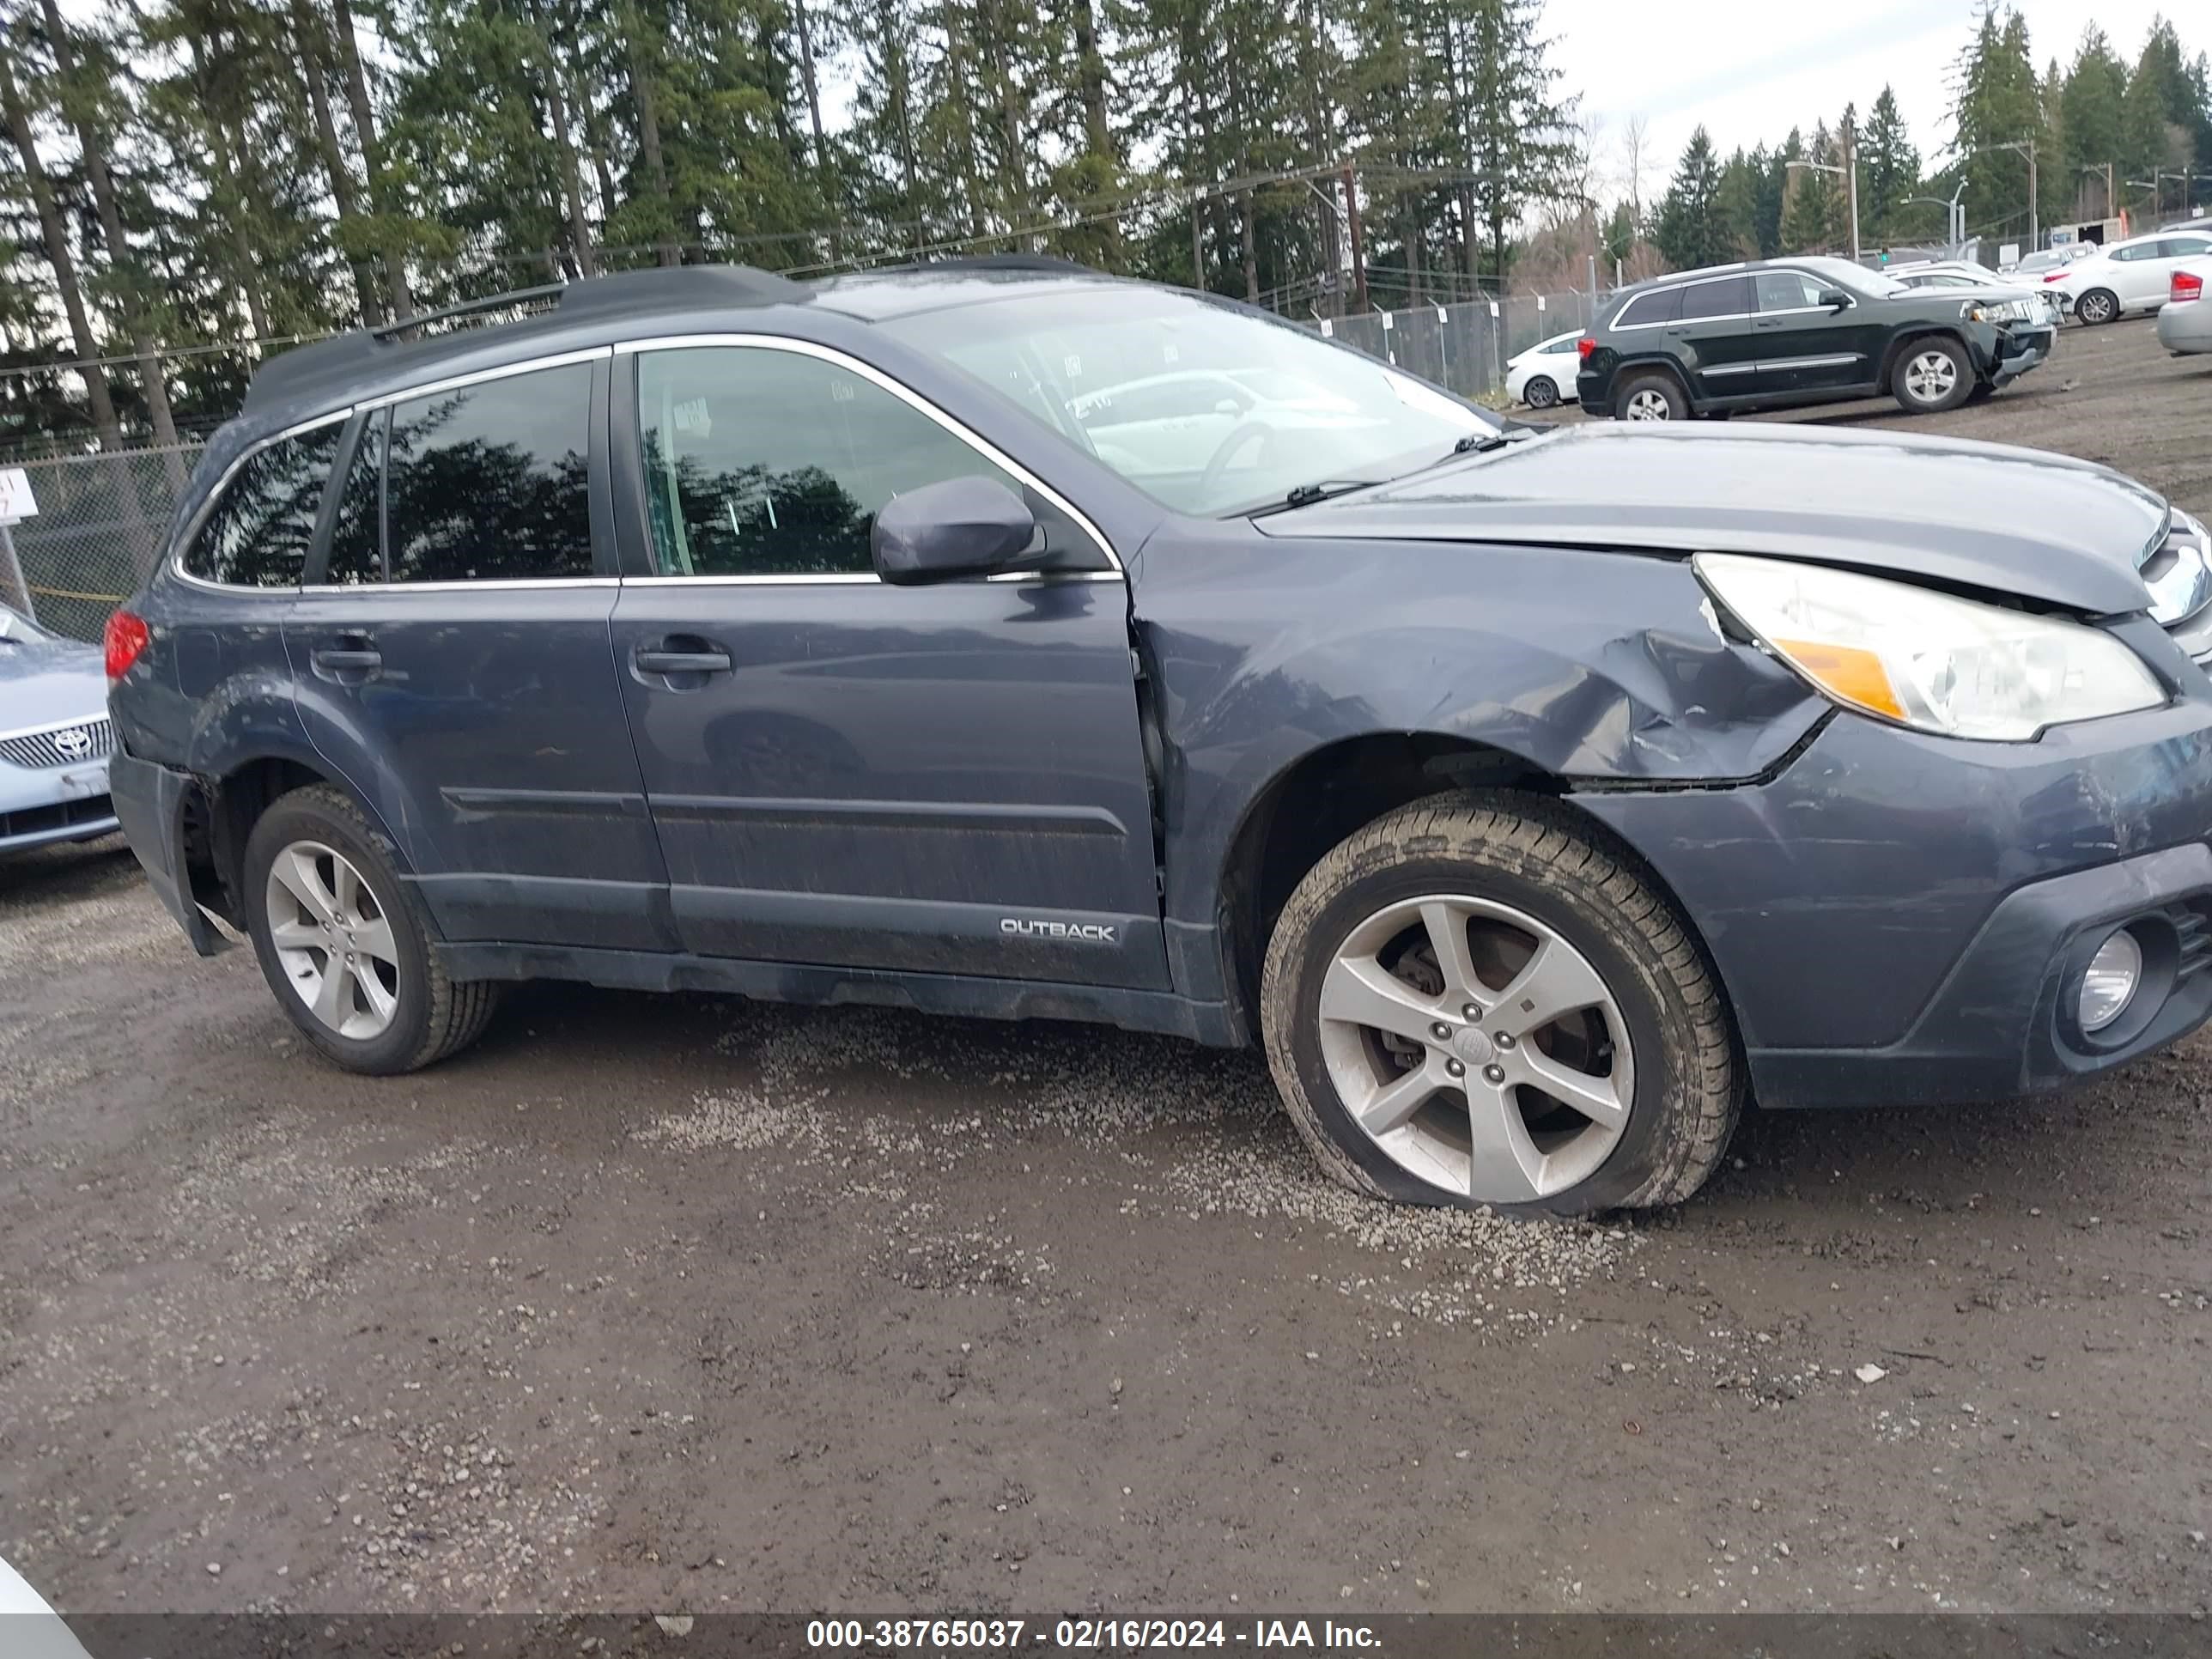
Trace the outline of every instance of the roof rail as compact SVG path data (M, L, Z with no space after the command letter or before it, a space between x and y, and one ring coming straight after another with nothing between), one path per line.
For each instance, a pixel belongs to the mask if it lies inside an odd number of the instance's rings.
M319 383L333 382L399 361L398 353L427 361L465 349L476 340L453 332L403 340L422 325L521 306L556 302L546 309L564 320L631 308L751 307L804 303L813 298L813 290L780 275L742 265L699 265L645 269L519 289L463 302L294 348L266 361L253 374L244 404L252 412L301 396Z

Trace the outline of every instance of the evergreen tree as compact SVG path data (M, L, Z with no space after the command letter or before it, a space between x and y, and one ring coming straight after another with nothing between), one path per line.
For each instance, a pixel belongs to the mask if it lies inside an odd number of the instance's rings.
M1891 87L1885 85L1872 106L1861 143L1862 211L1863 230L1868 240L1877 246L1899 239L1899 227L1906 198L1919 192L1920 158L1911 142Z
M2093 23L2086 27L2060 95L2063 161L2069 177L2080 182L2076 189L2095 202L2100 216L2116 212L2123 160L2122 112L2127 74L2102 30ZM2105 168L2113 169L2113 198L2106 199Z
M1962 58L1953 110L1954 149L1968 185L1966 199L1971 222L1998 233L2019 234L2027 229L2028 199L2027 157L2005 145L2040 138L2039 107L2026 26L2015 11L2000 15L1995 0L1987 0L1973 40Z
M1735 252L1720 202L1721 173L1706 129L1700 124L1692 133L1658 210L1655 240L1662 253L1675 269L1687 269L1728 262Z

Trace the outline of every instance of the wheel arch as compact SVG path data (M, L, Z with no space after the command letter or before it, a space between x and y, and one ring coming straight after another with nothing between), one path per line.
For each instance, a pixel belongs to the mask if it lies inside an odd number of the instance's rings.
M1608 390L1611 406L1607 412L1617 419L1626 392L1637 378L1649 374L1658 374L1672 382L1681 397L1686 411L1693 416L1698 412L1699 403L1679 363L1665 354L1622 360L1617 363Z
M193 898L235 928L244 928L244 862L246 842L261 816L280 798L304 787L324 786L345 793L380 835L387 854L404 874L407 867L403 854L373 809L334 769L279 750L226 757L220 770L195 773L196 787L187 793L184 805L186 863Z
M1365 825L1416 801L1497 791L1541 797L1553 801L1613 856L1628 865L1663 899L1720 982L1704 936L1662 876L1634 848L1574 799L1569 781L1522 757L1492 744L1446 733L1378 732L1338 740L1309 750L1279 770L1251 800L1229 842L1218 877L1222 976L1238 1024L1256 1039L1261 972L1277 918L1296 887L1330 850Z
M1937 324L1914 326L1896 334L1887 348L1876 383L1884 392L1888 391L1898 364L1911 347L1932 338L1942 338L1957 346L1965 356L1968 369L1978 381L1983 378L1981 368L1977 362L1971 342L1956 328Z

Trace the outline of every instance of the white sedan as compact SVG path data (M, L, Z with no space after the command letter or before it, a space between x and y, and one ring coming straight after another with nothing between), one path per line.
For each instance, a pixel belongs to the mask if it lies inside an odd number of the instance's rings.
M2161 346L2176 355L2212 353L2212 298L2206 291L2212 287L2212 255L2182 264L2170 276L2168 300L2157 314L2157 335Z
M2212 232L2181 232L2141 236L2105 245L2099 252L2044 276L2044 292L2057 294L2080 322L2093 325L2113 322L2130 312L2154 312L2166 302L2172 273L2185 264L2212 253Z
M1516 356L1506 365L1506 392L1510 401L1540 410L1577 401L1576 376L1581 366L1577 343L1584 331L1578 329L1548 338Z

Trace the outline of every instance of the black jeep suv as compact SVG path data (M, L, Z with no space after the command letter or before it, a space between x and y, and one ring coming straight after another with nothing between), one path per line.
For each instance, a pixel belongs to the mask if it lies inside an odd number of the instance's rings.
M2045 360L2055 339L2056 318L2041 296L1994 283L1983 289L1917 289L1843 259L1807 258L1682 272L1619 295L1583 341L1577 392L1584 410L1632 420L1659 420L1850 399L1890 392L1908 413L1936 413L1996 391Z
M113 803L155 889L204 954L220 920L249 939L277 1002L319 1053L360 1073L398 1073L453 1054L483 1031L501 982L536 977L1001 1017L1079 1018L1264 1050L1291 1115L1330 1172L1362 1190L1416 1201L1582 1211L1681 1200L1717 1166L1747 1088L1770 1107L1999 1097L2088 1077L2179 1039L2212 1015L2212 550L2196 520L2106 468L1984 444L1772 425L1514 428L1392 367L1245 306L1020 258L852 275L811 286L733 267L641 270L574 283L535 316L404 342L360 333L272 358L203 460L158 568L109 626Z

